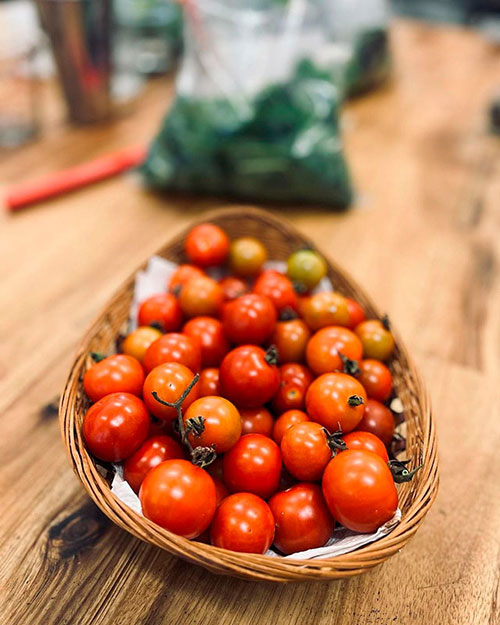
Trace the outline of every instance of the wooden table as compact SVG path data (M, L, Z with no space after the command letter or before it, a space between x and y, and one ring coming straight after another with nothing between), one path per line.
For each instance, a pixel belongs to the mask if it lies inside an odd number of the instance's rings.
M499 622L500 432L498 381L500 336L499 207L500 191L499 140L487 134L485 110L500 80L499 55L473 32L400 21L393 27L397 77L391 87L351 104L345 113L347 150L359 191L357 207L343 215L314 209L290 212L290 219L352 273L392 316L419 362L433 397L441 453L441 486L438 499L421 530L401 553L364 576L338 582L281 586L219 578L146 545L109 523L84 493L70 469L60 439L54 403L62 387L79 337L120 282L147 256L204 209L218 205L214 201L166 200L145 193L133 179L116 179L14 215L0 215L1 310L0 404L1 522L0 538L1 622L6 625L260 624L425 625L493 625ZM50 105L49 129L40 141L1 160L1 187L152 137L172 90L162 80L151 83L137 110L112 125L72 130L61 122L59 106Z

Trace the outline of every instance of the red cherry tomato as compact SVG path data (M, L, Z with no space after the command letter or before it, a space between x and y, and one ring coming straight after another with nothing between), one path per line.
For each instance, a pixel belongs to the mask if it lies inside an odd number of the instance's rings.
M357 532L368 533L373 532L393 517L398 505L398 497L391 472L386 463L378 456L372 452L361 450L347 450L336 455L330 462L325 470L322 483L323 494L329 509L335 519L347 528Z
M202 397L213 395L211 396L216 396L220 395L219 374L219 368L206 368L201 371L199 380L197 385L199 390L199 396Z
M279 367L280 385L272 401L272 405L275 412L279 414L292 409L303 409L305 404L305 398L307 390L313 379L313 377L308 368L303 365L296 363L288 363Z
M159 435L147 439L137 451L125 461L123 469L124 473L124 478L135 492L138 493L143 480L148 472L157 465L166 460L184 458L183 450L177 441L170 437L165 435Z
M272 362L272 358L261 348L251 345L245 345L230 351L223 360L219 369L221 390L224 396L241 408L253 408L261 406L269 401L275 394L279 386L279 376L277 368ZM271 360L271 364L267 361Z
M291 281L285 275L274 270L264 270L258 277L253 287L253 292L269 298L279 312L287 308L297 309L298 298Z
M366 318L365 313L362 307L355 300L346 297L345 298L349 315L349 319L348 324L346 324L349 329L353 329Z
M285 431L280 445L284 465L293 476L302 481L313 481L320 480L324 470L331 458L332 454L324 427L317 423L307 421L294 425Z
M183 328L183 333L198 340L201 346L201 355L203 367L207 367L218 366L225 355L229 350L229 345L224 335L222 325L220 321L211 317L195 317L186 323Z
M349 315L346 302L344 297L338 293L334 292L322 292L300 300L300 313L304 320L311 330L315 331L327 326L347 326L349 319Z
M285 554L290 554L324 546L332 535L335 523L325 503L321 489L318 485L309 483L300 483L282 492L278 492L270 499L269 504L275 520L276 528L274 544L278 550Z
M128 334L121 345L121 351L126 354L135 358L142 363L145 354L149 346L156 340L162 336L162 332L157 329L150 326L140 326L135 330Z
M168 283L169 291L178 294L184 285L192 279L202 277L206 275L200 268L193 265L186 264L182 264L174 271Z
M395 346L395 342L392 333L378 320L368 320L362 322L356 326L355 331L363 346L363 351L364 357L384 361L388 359L392 354Z
M223 310L222 317L224 332L226 336L231 342L239 344L244 343L249 343L260 344L270 337L276 324L277 314L272 302L267 297L256 294L246 294L226 304Z
M230 243L229 239L225 232L219 227L213 224L208 223L199 225L191 229L186 238L185 245L185 251L190 261L196 265L207 267L223 264L228 256Z
M389 408L374 399L368 399L366 403L365 410L363 417L356 427L356 430L370 432L382 440L385 445L390 445L394 432L395 424L393 415Z
M224 295L224 299L228 301L236 299L241 296L248 292L248 286L246 282L242 279L235 276L227 276L218 281L223 291Z
M230 550L239 552L263 554L267 551L272 543L274 535L274 518L268 505L264 500L250 493L238 493L225 498L217 509L211 528L211 542L215 546Z
M179 303L183 312L187 317L208 316L217 316L224 300L223 290L218 283L208 276L195 278L186 283L183 287L179 296Z
M345 433L353 430L362 419L367 398L365 390L357 380L345 373L328 373L320 376L309 387L306 397L306 410L311 420L316 421L325 427L331 432L337 431L339 428Z
M151 344L144 356L143 365L147 373L161 364L169 362L176 362L184 365L194 372L198 372L201 367L201 350L199 341L185 334L177 333L169 333L164 335Z
M217 453L227 452L241 436L241 419L240 414L234 405L223 397L209 396L198 399L189 406L183 416L186 429L192 422L191 430L188 435L188 439L193 447L205 447L214 445ZM203 421L202 426L203 430L199 435L194 425L199 422L200 416Z
M363 351L361 342L355 334L346 328L338 326L328 326L317 331L309 341L307 345L306 354L307 362L310 369L317 375L324 373L336 371L343 371L343 362L340 355L341 354L347 358L357 361L361 359Z
M382 402L386 401L391 395L393 383L391 372L384 364L377 360L371 359L361 360L359 364L360 371L357 378L366 390L368 397L375 399Z
M144 516L169 531L189 539L197 538L210 524L216 508L216 490L213 480L207 472L183 459L174 459L163 462L148 472L142 483L139 495Z
M164 363L151 371L146 378L143 389L143 393L144 401L147 407L154 416L162 420L171 421L178 417L175 408L165 406L157 401L151 393L156 392L159 398L166 402L173 403L178 400L194 378L193 372L182 364L176 363ZM195 384L183 402L182 407L183 412L188 408L190 404L198 398L198 384Z
M306 413L300 410L292 409L294 410L289 410L283 413L274 423L272 434L273 440L279 445L281 445L282 439L286 431L298 423L309 421L309 418Z
M248 434L252 433L261 434L265 436L271 437L274 421L269 411L265 408L261 407L262 408L246 409L240 410L241 418L242 434Z
M113 393L104 397L90 407L85 416L82 427L82 434L89 451L99 459L110 462L119 462L128 457L138 449L147 437L150 423L149 415L143 402L134 395L127 393Z
M278 322L269 342L275 345L278 350L279 358L280 363L299 362L304 359L307 344L311 335L310 331L306 324L300 319L294 319L287 321L282 321Z
M159 325L164 332L174 332L178 330L182 322L182 312L177 298L172 293L162 293L148 298L141 303L138 313L138 324L141 326L147 326L154 323Z
M386 464L389 460L388 454L385 446L381 439L369 432L359 431L353 431L343 436L343 439L348 449L362 449L377 454Z
M267 437L259 434L248 434L241 437L233 447L224 455L223 466L224 481L231 492L249 492L266 499L272 495L277 489L279 484L282 466L280 450L274 441Z
M94 402L111 393L124 392L139 396L141 395L144 378L144 372L140 362L131 356L123 354L119 354L110 356L92 365L84 374L83 383L84 389L90 400Z

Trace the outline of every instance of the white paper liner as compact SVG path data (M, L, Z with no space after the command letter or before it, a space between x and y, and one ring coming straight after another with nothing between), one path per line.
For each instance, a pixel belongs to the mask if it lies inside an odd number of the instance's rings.
M341 555L355 550L365 545L373 542L390 533L400 521L402 511L398 508L393 518L379 528L376 532L369 534L360 534L342 527L335 528L332 536L324 547L298 552L284 557L272 550L268 550L265 554L271 557L283 557L291 559L311 559ZM145 270L137 273L134 288L134 293L130 311L130 330L135 329L137 325L136 321L139 304L148 297L165 291L169 280L178 265L158 256L151 257ZM142 511L139 498L129 485L123 478L123 469L121 465L114 464L115 473L110 490L124 503L142 516ZM332 291L333 287L331 281L325 277L312 292ZM269 261L265 263L264 268L286 271L286 264L282 261ZM209 271L210 275L215 278L220 278L224 272L217 268Z

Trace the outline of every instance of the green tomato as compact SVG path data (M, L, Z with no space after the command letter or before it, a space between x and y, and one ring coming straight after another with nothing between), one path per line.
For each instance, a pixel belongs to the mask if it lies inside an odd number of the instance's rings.
M305 287L307 291L313 289L327 273L327 266L325 260L313 250L300 250L290 255L287 261L287 275L291 281Z

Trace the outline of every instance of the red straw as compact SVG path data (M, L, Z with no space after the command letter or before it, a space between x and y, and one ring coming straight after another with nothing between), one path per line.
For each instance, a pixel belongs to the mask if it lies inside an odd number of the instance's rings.
M101 157L84 164L63 170L38 181L18 185L8 191L5 200L7 209L13 212L27 206L82 187L118 174L139 165L145 160L146 150L141 147L125 148L118 152Z

